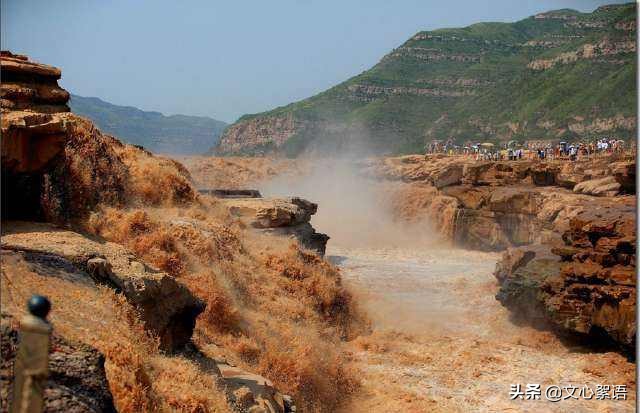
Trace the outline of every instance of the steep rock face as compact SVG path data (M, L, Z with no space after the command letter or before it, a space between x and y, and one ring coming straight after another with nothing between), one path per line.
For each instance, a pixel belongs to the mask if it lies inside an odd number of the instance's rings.
M155 157L139 148L123 144L114 138L104 135L90 122L71 113L66 105L68 93L56 85L61 75L59 69L29 61L26 57L3 52L0 58L3 82L8 78L8 86L3 90L1 131L2 135L2 217L14 219L41 219L62 222L82 215L100 202L115 205L139 201L154 204L165 201L187 202L196 198L188 174L182 166L170 160ZM152 194L144 188L139 175L153 173L157 181L167 183L168 193ZM9 93L12 87L35 90L25 94ZM58 92L36 93L42 85ZM140 161L148 161L146 172L138 167Z
M57 81L61 76L60 70L50 66L29 61L27 57L4 51L0 52L0 67L2 78L0 89L0 106L2 113L2 164L5 171L22 173L39 171L62 150L65 140L65 120L56 114L70 111L66 104L70 96L66 91L58 86Z
M402 219L410 218L405 211L410 209L415 216L428 215L443 237L469 248L497 251L506 250L495 271L500 287L497 297L504 305L512 309L515 317L586 337L590 341L605 336L628 350L634 347L636 291L635 278L635 197L623 194L634 194L635 162L611 157L571 162L545 161L486 162L454 157L434 156L411 156L368 160L360 165L363 173L381 178L404 181L409 189L401 193L397 201ZM439 177L452 177L447 185L438 185ZM413 200L412 191L421 199Z
M57 80L61 78L61 71L54 67L39 63L31 62L26 56L13 54L3 50L0 54L0 66L2 73L2 84L0 88L0 105L3 109L16 110L24 110L42 113L56 113L69 111L67 104L70 96L68 92L58 86Z
M226 129L222 136L218 146L220 151L228 154L237 153L253 153L257 154L269 152L280 147L293 135L302 128L302 122L298 121L292 116L288 116L268 118L254 118L242 123L235 124Z
M632 140L637 128L635 105L637 47L635 38L636 4L628 3L599 8L590 13L567 10L551 11L511 23L479 23L466 27L419 32L387 54L372 68L314 96L263 113L244 116L226 130L217 149L220 154L261 154L266 152L295 156L308 152L344 153L345 148L364 149L379 153L418 153L433 140L446 140L453 137L461 146L473 142L540 139L572 141L602 133ZM594 78L610 80L604 82L593 82ZM541 17L561 15L562 19ZM553 79L562 79L561 88Z
M156 270L138 261L136 257L120 245L109 242L99 242L79 233L56 228L48 224L37 224L3 221L2 248L27 254L29 259L45 267L53 265L61 260L73 267L89 281L108 285L122 292L128 301L139 310L146 328L158 336L163 349L171 351L180 348L190 340L196 317L203 311L204 306L189 290L168 274Z
M320 255L324 255L329 237L321 233L317 233L310 223L311 218L317 211L318 205L300 198L295 197L282 199L249 198L241 199L225 199L224 203L232 215L246 219L253 228L264 233L295 238L305 247L317 251Z
M397 158L377 158L362 162L359 166L363 173L380 179L399 180L409 183L417 189L427 185L436 191L423 200L422 210L426 210L444 236L465 246L485 250L501 250L509 247L529 244L559 237L568 228L569 220L579 212L594 206L633 202L632 197L615 197L611 201L590 195L607 195L611 197L620 193L635 193L635 188L631 181L635 178L634 161L613 161L609 158L589 161L564 162L554 161L543 162L528 160L514 162L502 161L477 161L456 157L411 155ZM411 202L412 196L405 194L399 204ZM591 185L594 176L598 179L595 185ZM625 182L625 191L619 182ZM575 187L574 192L567 189Z
M529 246L508 250L497 265L495 274L501 285L497 297L503 304L529 319L549 321L558 328L570 332L598 337L605 335L631 352L635 347L635 318L636 298L635 267L635 218L633 207L613 208L583 211L571 220L570 228L562 234L563 243L553 247L549 245Z
M44 412L58 412L62 411L75 413L116 412L106 378L104 366L104 356L94 349L84 344L70 342L59 336L53 333L49 366L50 374L46 384L44 395ZM0 359L0 399L3 411L7 411L8 402L12 399L13 367L18 347L17 321L7 314L2 313L0 324L0 340L2 357Z

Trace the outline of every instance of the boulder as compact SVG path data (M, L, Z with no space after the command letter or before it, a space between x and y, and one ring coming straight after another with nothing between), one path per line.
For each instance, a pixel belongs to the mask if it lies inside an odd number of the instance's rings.
M463 174L463 164L452 164L444 167L431 175L431 180L434 186L439 189L449 186L454 185L460 184Z
M312 215L317 212L317 204L298 198L243 198L239 199L231 199L224 202L227 206L231 214L238 217L249 218L250 224L255 228L268 228L287 227L309 222Z
M221 372L223 380L231 395L231 402L242 411L261 413L291 413L296 411L292 398L279 392L274 386L272 382L262 376L248 372L224 362L216 364Z
M613 176L607 176L607 177L585 181L574 186L573 190L575 193L579 193L596 196L601 196L612 197L618 195L622 186Z
M329 239L327 235L316 232L310 223L311 218L317 211L317 204L308 201L297 197L291 198L253 198L221 199L222 203L227 207L231 215L247 220L248 224L256 230L264 233L293 238L300 242L302 246L316 251L321 255L325 254L326 244Z
M631 194L635 194L636 190L636 166L635 162L629 161L625 161L621 162L617 162L613 163L609 166L611 175L615 177L616 181L620 184L621 190L627 193Z

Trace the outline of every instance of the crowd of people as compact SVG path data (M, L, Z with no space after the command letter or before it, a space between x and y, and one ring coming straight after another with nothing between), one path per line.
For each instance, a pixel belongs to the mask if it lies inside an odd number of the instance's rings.
M605 138L601 138L594 142L570 144L566 142L560 142L555 145L548 144L548 146L536 148L536 156L540 159L544 159L548 158L557 159L567 158L571 160L576 160L579 155L586 157L608 153L623 152L625 149L625 142L622 140Z
M623 140L612 138L601 138L594 141L588 142L569 143L562 141L556 143L548 142L527 142L521 144L511 141L499 146L492 143L480 143L461 146L456 144L451 139L445 142L433 141L425 147L426 153L441 153L449 155L464 155L473 157L477 160L499 160L542 159L558 159L575 160L579 157L599 156L603 154L623 152L628 149L635 149L628 147Z

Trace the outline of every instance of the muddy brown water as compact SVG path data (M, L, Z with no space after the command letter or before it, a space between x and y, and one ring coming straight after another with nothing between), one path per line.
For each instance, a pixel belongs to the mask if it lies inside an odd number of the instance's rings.
M368 314L373 324L373 333L349 342L345 351L349 352L362 383L352 399L341 406L343 412L631 412L635 410L635 365L618 353L594 351L580 346L563 343L552 333L513 323L509 312L494 298L498 288L493 272L499 254L477 252L447 247L429 222L418 221L411 224L398 222L394 208L394 189L400 184L370 180L358 172L357 162L315 161L309 173L276 179L258 186L265 196L288 196L293 193L319 204L318 212L311 221L318 231L330 235L326 256L341 268L344 280ZM590 400L570 398L555 402L545 400L543 391L550 386L587 388L595 391L597 385L627 386L627 400ZM528 384L541 386L540 400L510 399L511 385L519 385L524 390Z
M498 287L492 274L499 255L451 248L342 248L330 243L326 257L340 267L345 281L355 293L372 320L374 332L349 344L355 366L362 371L362 387L343 411L386 411L573 412L635 412L635 365L616 352L595 352L580 346L563 343L552 333L512 323L508 312L494 297ZM611 385L610 397L615 385L625 385L627 390L626 400L597 400L574 396L591 394L589 390L573 390L572 386L597 390L597 385ZM519 385L525 390L528 384L541 386L540 400L510 399L511 385ZM550 386L559 386L565 399L553 402L546 399L545 390Z

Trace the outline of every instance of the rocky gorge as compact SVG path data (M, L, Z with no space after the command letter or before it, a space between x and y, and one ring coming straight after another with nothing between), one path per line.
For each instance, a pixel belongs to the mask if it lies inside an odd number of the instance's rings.
M361 163L363 173L388 181L396 182L393 197L397 215L408 221L426 215L445 238L467 248L489 251L505 251L494 274L501 285L496 298L513 311L514 317L585 337L587 341L605 339L612 341L631 354L635 346L635 309L636 303L635 252L635 159L616 156L578 160L574 162L563 160L475 161L464 157L416 156L377 159Z
M636 148L636 3L602 6L590 12L565 9L539 13L513 23L491 22L418 32L382 57L374 67L310 98L258 114L246 114L228 127L207 117L160 114L73 95L61 86L82 85L82 76L66 79L62 70L10 51L0 51L1 214L0 231L0 412L14 411L21 384L43 386L44 411L99 412L285 413L300 412L543 412L632 413L637 405ZM226 96L235 76L249 75L256 85L269 85L270 52L260 69L226 58L227 66L205 66L228 52L213 47L230 36L204 36L215 27L205 9L176 8L165 21L142 4L121 20L117 33L96 24L110 12L71 5L69 14L38 5L36 12L2 4L15 37L2 45L59 61L67 75L81 66L99 73L82 92L109 90L114 101L205 115L214 104L236 117L243 91ZM233 29L244 32L229 44L240 58L256 61L255 46L268 53L269 33L230 20ZM24 369L30 321L50 334L48 368ZM607 140L569 155L531 150L559 143L593 143L602 133ZM177 46L161 66L153 64L155 42L166 34ZM288 15L269 4L259 22L272 30L274 10L296 29ZM267 89L249 88L252 101L265 103L276 96L256 96ZM499 160L511 147L523 148L515 159ZM43 54L30 41L44 35ZM92 49L75 47L77 39L91 41ZM101 64L104 50L112 50L108 65ZM48 44L50 33L58 32L57 44ZM233 76L218 74L232 65ZM52 23L65 31L44 30ZM237 48L244 36L252 42ZM179 30L182 23L198 30ZM114 42L121 35L131 43Z
M320 205L310 221L315 228L331 235L324 257L341 269L345 284L354 290L371 320L373 333L352 340L350 348L363 379L363 387L344 411L386 411L399 409L421 411L525 411L532 406L526 401L510 400L505 395L511 383L535 380L565 386L617 382L635 390L633 353L635 320L635 250L630 247L635 236L635 158L629 153L586 158L549 160L483 161L470 157L441 155L334 159L286 159L263 157L196 158L184 161L198 185L256 189L267 195L277 196L291 190ZM534 407L546 411L633 411L632 402L593 403L566 400L561 403L539 403ZM236 172L231 176L213 168L224 165Z

